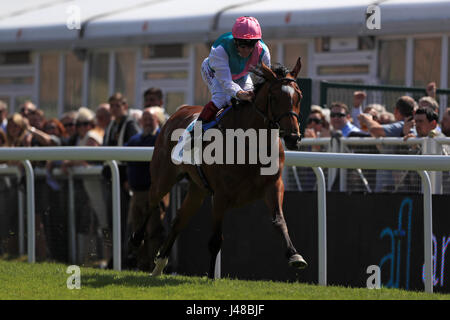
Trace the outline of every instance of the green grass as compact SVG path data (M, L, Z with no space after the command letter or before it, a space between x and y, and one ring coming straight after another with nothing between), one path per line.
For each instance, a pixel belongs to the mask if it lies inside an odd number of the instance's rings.
M363 299L381 300L438 299L450 299L450 294L427 294L423 292L416 292L384 288L376 290L330 286L326 287L299 283L293 283L266 281L247 281L231 279L210 280L205 277L194 277L165 275L157 278L153 278L142 272L103 270L91 268L81 268L81 288L71 290L67 288L67 278L71 275L66 273L67 265L52 263L39 263L31 264L20 261L10 261L0 260L0 300L30 299L57 300L99 299L104 300L138 300L142 299L169 300L265 300L346 299L356 300Z

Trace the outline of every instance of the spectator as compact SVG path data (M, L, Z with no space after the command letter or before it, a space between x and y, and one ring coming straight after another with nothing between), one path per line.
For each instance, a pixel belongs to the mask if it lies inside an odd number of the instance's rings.
M395 122L388 124L381 124L375 121L368 116L363 114L359 115L360 123L364 123L373 137L402 137L406 134L409 134L412 127L408 124L413 118L413 114L417 105L413 98L406 96L402 96L397 101L394 110L394 114ZM375 192L388 191L393 191L398 187L400 179L395 178L405 173L395 172L395 173L389 170L377 170L376 175L376 181ZM384 146L379 148L381 153L398 153L403 151L402 147L392 146Z
M351 111L351 118L353 119L353 123L356 127L361 128L360 125L358 118L358 115L362 113L362 105L367 96L365 92L361 91L355 91L353 95L353 107Z
M72 146L76 145L77 137L77 131L75 125L76 120L77 116L77 111L71 111L64 113L60 119L60 121L63 125L67 133L67 138L63 138L63 145L68 146Z
M8 112L7 108L7 104L4 101L0 100L0 128L5 132L6 132L7 120Z
M159 88L155 88L154 87L147 89L144 93L144 108L151 107L160 107L162 110L165 118L163 122L165 122L169 117L169 116L166 111L164 106L163 95L162 90Z
M379 114L379 117L378 122L383 125L384 124L389 124L395 122L395 117L393 113L389 112L383 112Z
M370 105L364 108L364 113L373 115L372 116L373 120L378 121L380 113L375 107L374 105Z
M416 130L416 134L411 132L404 136L404 140L413 137L445 137L444 134L436 130L438 122L438 117L437 113L432 110L431 108L427 107L419 107L416 111L414 116L414 120L411 121L404 125L406 126L415 126Z
M114 119L110 121L108 126L105 131L105 135L103 141L103 146L124 146L129 141L131 137L138 133L140 130L139 126L133 118L128 113L128 104L126 98L120 93L116 93L109 98L111 114ZM130 197L126 172L126 165L119 163L120 180L121 188L121 214L122 238L124 242L122 246L123 261L126 262L125 258L127 257L127 233L126 227L127 225L128 205ZM109 189L111 174L109 168L105 166L103 172L104 177L106 180L107 184L106 188ZM107 205L111 207L111 192L108 190L104 190L106 194L104 194ZM112 225L111 221L108 225Z
M413 113L417 105L413 98L406 96L402 96L397 100L396 105L394 111L394 115L396 122L389 124L382 125L367 115L361 114L358 116L360 123L364 123L364 124L368 129L371 135L375 137L400 137L404 136L403 130L405 122L405 119L412 119Z
M77 131L76 135L77 137L76 146L101 146L104 139L93 130L95 123L94 124L95 117L93 112L89 109L85 107L80 107L79 111L78 109L75 125ZM62 168L67 174L67 169L72 166L88 166L88 162L83 160L64 160Z
M447 108L444 113L441 122L441 128L442 132L445 136L450 137L450 108Z
M435 138L446 137L442 132L437 130L438 118L438 114L431 108L427 106L424 107L419 107L416 111L414 116L414 120L406 124L405 123L405 127L411 125L415 125L416 133L409 133L404 136L404 140L411 138L417 137L424 138L426 137L431 138ZM416 173L412 172L413 173L407 173L403 178L405 182L405 185L417 185L420 181ZM409 150L414 153L423 154L422 145L412 145ZM449 154L449 150L448 145L442 145L441 148L443 154Z
M434 99L436 99L436 91L437 87L435 82L429 82L426 87L426 91L428 96Z
M19 110L20 114L24 117L27 118L30 112L33 111L37 109L36 107L31 101L27 100L27 101L20 105Z
M142 129L141 122L140 124L142 115L142 110L133 108L129 110L129 115L137 122L140 127L140 129Z
M423 97L419 100L418 105L420 107L428 107L438 114L439 114L439 105L437 101L433 98L428 96L424 96L426 97Z
M310 112L307 121L307 125L305 131L305 137L311 138L324 137L331 137L330 130L330 125L322 111L316 108Z
M90 232L90 227L96 222L98 223L96 237L101 243L101 251L97 257L101 259L106 256L105 260L109 258L109 249L105 248L105 244L103 236L105 232L109 232L106 204L102 201L98 200L102 198L102 184L100 180L90 179L84 179L81 181L75 180L79 191L77 195L79 205L77 208L77 225L78 263L87 263L91 255L89 254ZM76 146L85 147L97 147L102 145L103 138L97 131L93 130L95 126L95 113L86 107L80 107L77 112L75 126L77 131L76 136ZM88 167L90 163L83 160L67 160L63 162L62 169L66 174L69 167L79 166ZM106 261L98 261L102 266L106 265ZM97 216L95 221L92 212Z
M43 130L43 128L45 121L45 116L43 111L39 109L34 109L36 110L30 110L27 117L30 125L33 127L34 127L39 130Z
M52 118L44 122L43 131L49 135L53 135L59 138L67 137L68 135L66 130L62 123L57 119L56 118Z
M377 113L378 114L382 114L380 113L386 112L386 110L385 106L380 104L374 103L367 105L365 109L365 110L368 109L374 109Z
M67 262L68 258L67 245L68 247L67 228L67 213L68 207L66 201L66 196L68 191L65 183L53 176L53 167L60 165L61 161L46 161L46 171L45 182L41 179L36 180L40 188L36 191L38 195L36 208L38 212L44 212L43 218L46 234L46 239L48 244L47 253L52 260L63 262ZM62 140L67 134L64 127L60 121L54 117L44 122L43 131L59 146Z
M168 116L161 107L155 106L151 107L150 107L152 111L153 114L157 117L159 126L161 127L164 125L168 118Z
M371 105L364 108L364 114L372 117L372 120L379 122L379 114L376 108L372 105ZM365 132L363 133L368 133L368 129L363 122L362 124L361 122L360 127L361 131ZM358 122L359 124L359 121Z
M106 103L102 103L97 107L95 117L96 121L96 125L94 129L92 130L96 131L103 139L105 133L105 129L106 129L111 120L110 104Z
M32 146L62 146L62 138L67 134L62 124L57 119L53 118L46 121L41 125L42 131L34 127L30 127L29 130L33 135Z
M161 245L164 238L164 228L162 224L163 215L150 215L149 206L149 199L148 195L151 181L150 172L150 162L128 162L127 172L130 189L132 192L128 217L128 223L130 230L132 239L136 239L136 234L140 234L139 229L147 227L143 246L139 248L137 253L136 248L132 245L132 241L128 241L129 249L128 262L130 267L137 267L141 270L150 271L155 267L153 261ZM142 117L142 122L143 132L133 136L127 144L127 146L154 146L160 130L157 117L152 108L145 108ZM149 223L146 223L146 217L149 217Z
M139 127L137 123L128 113L128 106L126 98L120 93L116 93L110 97L109 101L111 112L114 119L110 121L109 125L106 129L103 144L105 146L123 146L132 136L136 134L140 131Z
M32 147L32 138L33 138L28 121L25 117L18 113L8 116L7 133L6 131L7 141L7 147ZM45 259L47 255L46 232L43 221L44 216L44 212L38 209L38 200L35 207L37 207L35 216L36 220L35 222L36 230L36 257L38 261ZM22 169L21 161L9 161L8 165L15 165ZM46 135L43 131L41 133ZM37 185L37 181L34 183ZM37 186L36 190L38 190Z
M144 108L152 107L154 106L158 106L162 108L164 108L163 103L163 97L162 90L158 88L148 88L144 93Z
M420 107L427 107L429 108L439 116L439 105L437 101L433 98L429 96L424 96L426 97L423 97L419 100L418 105ZM441 129L438 122L437 125L435 129L436 130L441 133Z
M6 133L7 139L7 146L11 147L26 146L31 146L32 135L28 130L28 123L27 119L22 116L22 115L18 113L14 113L8 117L8 121Z
M350 133L355 132L362 132L359 128L352 124L350 120L351 118L349 112L348 106L346 104L339 102L332 102L330 109L330 120L334 130L336 131L338 130L342 132L343 137L348 137Z

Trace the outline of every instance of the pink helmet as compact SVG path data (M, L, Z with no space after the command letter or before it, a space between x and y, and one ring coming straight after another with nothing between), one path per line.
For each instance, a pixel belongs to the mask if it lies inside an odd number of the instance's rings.
M232 34L234 38L239 39L245 39L249 40L256 39L262 39L262 34L259 22L256 18L247 16L243 16L236 19L236 21L232 29Z

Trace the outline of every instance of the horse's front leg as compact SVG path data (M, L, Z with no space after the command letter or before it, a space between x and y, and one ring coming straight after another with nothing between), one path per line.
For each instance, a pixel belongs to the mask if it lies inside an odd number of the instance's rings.
M282 207L284 195L284 185L281 176L274 185L272 185L266 189L265 198L265 202L269 209L272 214L272 222L275 229L279 231L282 236L283 240L286 250L286 256L288 259L289 265L298 268L302 269L307 267L307 263L303 258L297 251L292 243L289 235L287 226L286 222L284 218Z

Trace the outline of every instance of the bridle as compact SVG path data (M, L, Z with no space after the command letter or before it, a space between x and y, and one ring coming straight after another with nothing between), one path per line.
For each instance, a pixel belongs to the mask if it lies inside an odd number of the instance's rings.
M268 116L262 111L257 107L255 103L253 103L255 109L258 114L263 118L265 123L268 123L269 129L276 129L280 130L280 136L283 136L284 131L285 130L281 129L280 122L284 117L290 117L292 116L296 118L299 125L300 125L300 115L295 112L291 110L284 113L280 115L274 119ZM269 114L272 114L271 104L273 95L271 92L272 85L279 84L287 83L296 82L296 79L288 78L284 77L286 78L277 79L269 84L268 94L267 101L267 109ZM297 94L301 95L296 89Z

